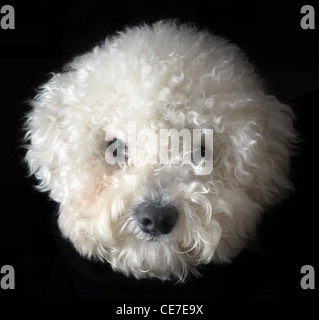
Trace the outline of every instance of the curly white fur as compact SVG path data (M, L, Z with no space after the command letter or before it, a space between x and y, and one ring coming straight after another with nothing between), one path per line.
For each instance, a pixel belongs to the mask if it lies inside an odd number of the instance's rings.
M189 271L195 274L199 264L228 261L236 255L253 235L262 212L269 206L281 200L292 187L288 178L291 147L295 138L291 109L274 98L266 94L259 79L243 54L235 45L190 25L180 25L171 21L161 21L153 25L130 28L109 39L89 52L73 60L62 73L54 73L31 103L33 107L28 116L26 138L29 142L26 157L31 173L37 175L40 191L49 191L51 198L60 203L59 226L64 236L70 240L81 255L108 261L114 269L139 278L148 277L185 279ZM195 175L193 165L144 164L154 150L146 133L137 144L136 164L123 166L106 164L105 155L107 137L124 139L128 121L134 121L139 132L157 131L164 128L214 129L214 169L210 175ZM162 204L173 203L179 213L176 225L170 233L154 238L141 231L133 212L138 204L152 199Z

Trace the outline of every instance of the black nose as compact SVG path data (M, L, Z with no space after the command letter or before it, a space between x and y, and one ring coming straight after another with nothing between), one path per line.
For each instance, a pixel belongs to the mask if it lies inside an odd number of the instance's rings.
M143 202L138 206L136 210L138 222L140 226L141 230L152 235L166 234L170 233L177 221L178 213L174 206L161 206L147 202Z

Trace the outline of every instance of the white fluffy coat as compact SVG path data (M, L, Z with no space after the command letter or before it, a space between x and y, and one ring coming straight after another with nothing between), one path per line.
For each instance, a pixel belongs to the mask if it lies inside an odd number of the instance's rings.
M70 240L81 255L108 261L114 269L138 278L149 277L184 280L189 272L197 274L196 267L201 264L229 261L242 249L254 234L263 211L283 198L292 187L288 177L291 147L295 137L292 121L293 116L290 108L266 93L252 66L237 46L188 24L179 25L171 21L161 21L151 26L145 25L124 30L87 53L76 58L60 73L53 73L31 102L32 108L26 124L28 147L26 157L31 173L37 176L40 191L48 191L51 198L60 204L59 226L64 236ZM157 131L163 128L214 129L214 168L210 175L195 175L193 165L146 164L145 160L153 151L146 134L137 144L137 161L135 165L111 166L105 162L106 137L125 137L128 121L134 121L139 131L150 129ZM154 239L140 231L133 213L135 207L144 200L160 198L163 203L173 203L179 213L176 225L170 233Z

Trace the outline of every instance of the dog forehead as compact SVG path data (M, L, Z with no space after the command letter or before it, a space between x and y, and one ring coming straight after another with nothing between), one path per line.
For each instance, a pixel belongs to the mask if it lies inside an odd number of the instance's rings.
M151 88L144 88L142 82L135 82L126 78L126 84L121 84L120 82L114 83L110 93L106 92L104 96L101 109L95 108L97 114L101 113L101 118L109 119L112 127L121 127L126 123L133 120L139 128L149 127L153 129L172 128L180 129L185 128L207 128L207 123L211 123L210 118L219 113L217 108L215 108L219 100L218 95L212 95L209 91L200 86L192 87L190 93L187 83L181 84L177 87L169 86L166 80L160 81Z
M232 80L237 73L243 74L241 59L236 58L239 66L233 67L234 57L238 55L237 49L233 46L229 45L223 40L205 33L187 29L179 29L163 26L158 29L134 29L107 41L104 46L99 47L86 57L89 61L84 66L87 71L82 73L87 76L87 95L82 99L88 99L87 104L92 106L92 101L97 101L95 110L97 117L109 120L114 119L111 130L117 130L130 121L135 121L138 127L143 125L152 129L173 128L180 130L184 128L212 128L219 125L223 107L222 100L227 96L227 102L230 98L227 90L240 91L244 84L243 79L239 85ZM235 101L239 95L232 94Z

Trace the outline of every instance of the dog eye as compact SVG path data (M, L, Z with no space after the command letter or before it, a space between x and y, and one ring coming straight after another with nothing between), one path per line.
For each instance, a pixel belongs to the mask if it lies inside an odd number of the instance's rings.
M117 138L113 138L112 140L107 143L106 154L106 160L111 163L109 164L115 164L113 163L115 158L117 163L122 164L128 160L128 149L126 145L122 140ZM112 161L108 161L110 156L113 158Z

